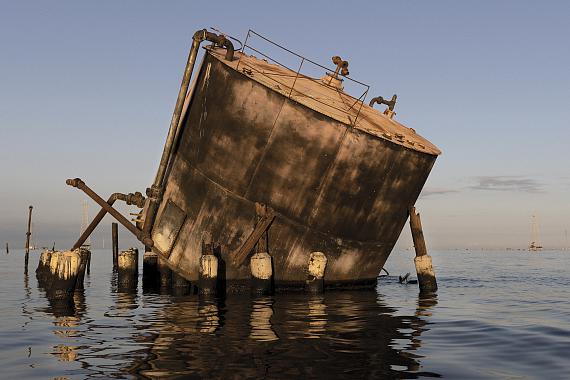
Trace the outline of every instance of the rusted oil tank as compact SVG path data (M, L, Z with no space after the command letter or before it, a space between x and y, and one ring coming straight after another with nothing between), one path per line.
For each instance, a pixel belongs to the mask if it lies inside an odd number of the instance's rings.
M250 250L243 256L243 247L263 216L258 212L261 205L272 212L272 222L268 230L266 247L273 259L273 270L276 288L303 285L307 277L307 262L312 251L324 252L328 260L325 278L327 286L369 285L374 283L407 220L409 207L413 206L440 151L433 144L391 118L391 109L386 115L344 92L338 75L330 73L322 79L309 77L239 51L228 61L226 48L209 46L195 76L193 87L187 97L176 143L169 160L164 182L164 190L150 231L155 251L167 258L170 266L191 281L197 281L200 256L205 235L215 244L229 285L248 282L250 275L247 258L255 249Z

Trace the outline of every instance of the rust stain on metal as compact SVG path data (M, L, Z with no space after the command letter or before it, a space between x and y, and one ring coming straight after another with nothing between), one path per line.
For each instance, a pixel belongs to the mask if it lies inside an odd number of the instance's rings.
M356 98L343 91L343 80L348 80L348 63L338 56L333 59L337 68L316 79L305 75L300 70L309 59L300 57L299 70L295 71L234 49L227 38L199 31L195 36L164 151L154 184L148 190L144 210L144 229L130 225L131 231L166 259L169 266L191 281L197 279L202 240L206 232L220 246L219 259L225 264L226 280L247 280L251 275L247 267L241 264L267 229L267 246L273 258L275 284L304 283L310 252L324 252L328 260L325 282L333 283L368 283L378 275L393 247L407 219L409 207L415 202L441 150L416 132L394 120L395 95L390 101L377 97L368 105L364 96ZM189 83L199 45L205 38L215 44L205 47L205 55L195 73L192 87ZM272 211L260 218L255 206L261 202ZM377 101L388 107L385 113L371 107ZM114 209L101 199L99 203L106 211L114 214Z

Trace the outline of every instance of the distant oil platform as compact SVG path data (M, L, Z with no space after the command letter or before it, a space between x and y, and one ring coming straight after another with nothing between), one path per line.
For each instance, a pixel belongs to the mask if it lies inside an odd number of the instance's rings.
M543 247L540 242L540 230L538 221L536 215L532 215L531 222L531 240L529 244L528 250L531 251L540 251L544 248Z

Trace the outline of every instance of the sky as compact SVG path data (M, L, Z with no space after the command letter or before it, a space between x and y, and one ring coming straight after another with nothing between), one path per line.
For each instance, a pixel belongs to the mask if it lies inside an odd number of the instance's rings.
M37 245L65 247L76 239L81 227L83 193L64 184L67 178L80 177L104 198L114 192L143 191L153 182L194 31L212 26L242 41L250 28L313 60L327 65L334 54L350 61L350 76L371 85L371 96L399 94L396 119L432 141L442 150L417 204L428 246L435 249L524 247L529 244L532 214L537 215L544 247L564 247L566 230L570 230L570 131L570 2L504 1L361 1L343 2L301 1L161 1L0 1L0 240L18 248L24 245L28 205L34 205L34 238ZM110 219L106 219L92 238L97 248L110 241ZM408 227L403 230L398 246L405 247L412 243ZM121 245L134 243L126 230L121 230ZM91 217L97 212L96 204L89 200Z

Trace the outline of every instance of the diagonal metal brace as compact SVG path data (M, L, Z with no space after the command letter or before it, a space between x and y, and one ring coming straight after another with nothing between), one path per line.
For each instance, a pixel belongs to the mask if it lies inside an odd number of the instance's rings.
M256 224L253 230L242 245L237 249L233 251L231 255L236 265L241 266L251 251L260 239L270 226L275 218L276 215L273 209L269 208L265 208L263 214Z
M81 190L92 199L101 206L103 210L104 210L112 216L126 228L137 237L137 239L147 246L151 247L154 245L153 241L149 236L139 229L115 209L112 207L103 199L91 189L79 178L69 179L65 182L70 186L75 187ZM101 210L101 220L104 215ZM97 220L99 217L99 213L98 215Z

